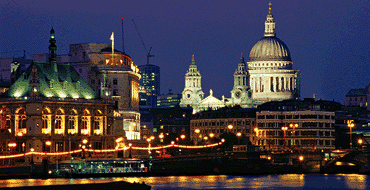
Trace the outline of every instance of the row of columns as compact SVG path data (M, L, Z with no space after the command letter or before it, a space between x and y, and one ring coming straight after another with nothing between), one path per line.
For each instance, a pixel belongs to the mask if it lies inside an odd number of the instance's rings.
M93 135L94 133L95 125L95 121L99 121L99 123L102 127L98 126L101 131L101 135L105 135L108 133L112 133L107 131L107 120L106 116L79 116L76 118L74 118L75 122L75 128L77 133L75 134L81 135L82 130L83 119L81 118L85 117L89 117L85 119L87 119L87 125L90 125L90 129L88 135ZM22 129L21 123L22 115L14 115L7 119L7 121L11 120L6 124L11 126L7 126L7 128L10 128L12 133L16 135L20 129ZM51 118L47 117L48 122L46 123L51 125L46 128L50 128L50 135L54 135L55 133L56 128L55 128L57 123L56 116L51 116ZM64 123L64 134L68 134L68 130L70 126L70 121L69 116L63 115L62 116L62 123ZM95 118L96 117L100 117L99 119L95 120L96 119L91 119L91 117ZM23 122L27 122L27 117L26 115L26 120L23 120ZM40 118L43 123L45 119ZM42 127L41 129L41 133L44 128L46 127ZM29 126L32 127L37 127L35 126ZM89 127L86 128L89 129ZM76 127L77 124L77 129Z
M293 91L296 87L296 79L293 77L251 77L251 87L254 93L255 92L262 92L266 91L269 92L288 91Z
M200 78L196 77L198 78L188 78L187 77L185 86L188 87L200 87L201 85L201 78L199 77Z

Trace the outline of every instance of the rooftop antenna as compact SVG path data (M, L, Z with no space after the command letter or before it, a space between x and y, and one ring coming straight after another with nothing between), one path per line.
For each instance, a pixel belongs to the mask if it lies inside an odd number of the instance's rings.
M124 32L123 21L123 17L122 20L122 53L125 54L124 40Z
M147 54L147 64L149 64L149 59L150 57L154 57L155 56L150 54L152 48L151 46L149 51L148 51L142 38L136 24L134 20L132 19L134 25L136 29L142 43Z

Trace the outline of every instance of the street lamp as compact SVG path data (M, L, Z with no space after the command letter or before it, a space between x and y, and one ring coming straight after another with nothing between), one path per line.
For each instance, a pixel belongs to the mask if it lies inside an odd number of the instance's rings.
M212 134L211 132L209 135L210 138L213 138L214 136L213 132Z
M179 137L183 140L184 140L186 136L183 134Z
M164 136L162 132L159 136L160 140L160 142L164 142L163 141Z
M199 132L200 134L200 129L195 129L194 131L196 134L196 143L198 143L199 134L198 136Z
M355 126L354 121L355 120L347 120L347 125L350 129L350 147L352 150L352 128Z
M358 139L358 144L361 145L362 145L363 141L362 139Z
M363 141L362 139L358 139L358 143L360 147L360 149L362 149L362 145Z
M52 142L51 141L47 141L46 140L45 145L49 147L49 150L51 154L51 146Z
M234 126L231 124L230 123L227 127L229 132L232 130Z
M8 147L9 147L11 153L12 153L14 149L17 145L17 143L8 143ZM9 159L9 163L10 161L12 159ZM9 164L10 166L10 163Z
M83 139L82 142L83 143L82 148L83 155L82 159L85 159L85 151L86 145L88 142L88 140L87 139Z
M283 130L284 134L284 149L286 145L286 138L285 140L286 136L286 132L288 129L288 127L282 127L281 130Z
M152 139L150 138L145 139L148 141L148 155L150 158L151 151L150 150L150 146L151 144L150 143Z
M255 126L254 131L256 135L257 143L255 144L259 145L259 138L258 140L259 134L259 130L257 126L256 128Z

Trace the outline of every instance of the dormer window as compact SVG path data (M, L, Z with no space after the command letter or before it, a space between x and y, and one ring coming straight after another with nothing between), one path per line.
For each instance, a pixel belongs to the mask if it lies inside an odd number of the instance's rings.
M54 79L53 81L53 78L50 82L50 88L53 88Z

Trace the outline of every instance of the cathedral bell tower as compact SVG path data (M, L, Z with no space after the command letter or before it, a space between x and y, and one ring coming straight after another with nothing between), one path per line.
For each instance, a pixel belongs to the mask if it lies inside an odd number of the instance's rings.
M192 55L192 58L191 63L187 72L185 75L185 87L182 93L182 98L180 104L181 107L188 107L186 106L196 107L199 103L204 97L204 92L202 91L201 84L201 75L199 71L197 69L197 65L195 64L194 55Z
M231 104L234 105L239 105L244 108L245 107L251 107L252 105L252 97L251 99L252 94L249 85L249 77L245 62L244 60L243 53L241 53L240 63L239 61L238 66L239 67L235 70L234 77L234 85L232 90L231 91Z

